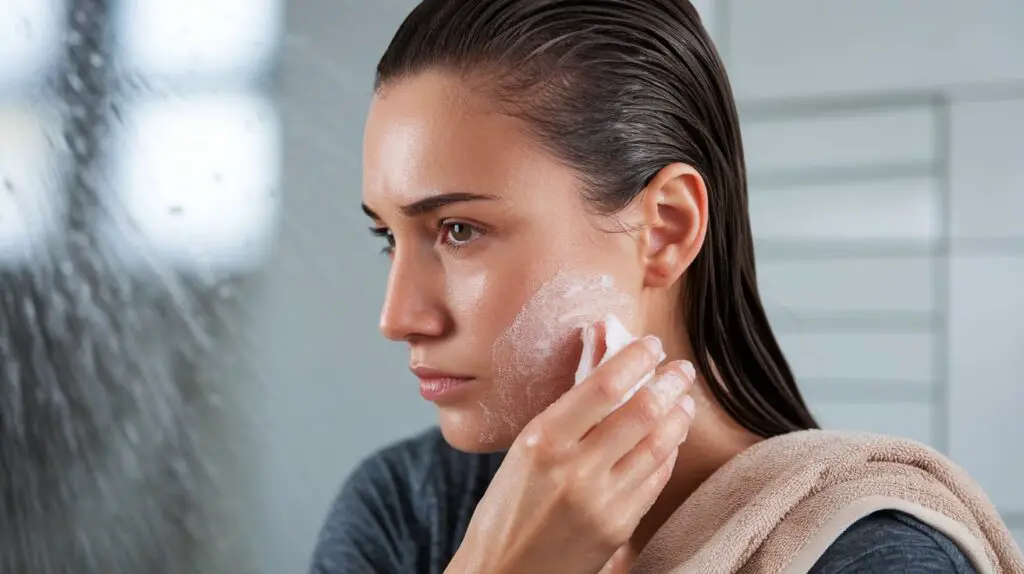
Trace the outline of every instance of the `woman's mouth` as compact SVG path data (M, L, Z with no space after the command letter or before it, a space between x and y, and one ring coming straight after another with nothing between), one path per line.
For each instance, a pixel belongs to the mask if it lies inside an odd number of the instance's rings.
M457 392L465 388L475 378L462 375L449 373L426 367L411 367L412 372L420 379L420 393L423 398L432 402L441 402L452 399Z

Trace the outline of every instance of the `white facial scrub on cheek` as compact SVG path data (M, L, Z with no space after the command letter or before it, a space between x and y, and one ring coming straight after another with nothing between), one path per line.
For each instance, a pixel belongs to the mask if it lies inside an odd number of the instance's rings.
M502 394L506 408L528 409L533 414L545 406L541 402L556 399L555 391L563 392L571 387L580 356L582 328L612 313L630 323L634 312L634 302L632 297L616 288L614 279L607 275L570 272L560 272L538 289L528 300L510 325L494 343L492 362L496 390Z

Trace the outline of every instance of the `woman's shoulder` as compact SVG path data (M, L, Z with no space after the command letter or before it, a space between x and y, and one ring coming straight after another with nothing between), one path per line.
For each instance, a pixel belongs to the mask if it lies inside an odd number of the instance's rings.
M911 516L897 511L880 511L861 519L844 532L826 551L811 570L811 574L821 574L869 572L890 573L914 571L959 574L976 572L966 555L944 534Z
M462 531L500 462L500 455L462 453L449 446L438 429L432 428L416 435L384 446L362 460L345 481L328 514L317 543L311 572L416 571L418 563L444 564L458 545L457 534Z

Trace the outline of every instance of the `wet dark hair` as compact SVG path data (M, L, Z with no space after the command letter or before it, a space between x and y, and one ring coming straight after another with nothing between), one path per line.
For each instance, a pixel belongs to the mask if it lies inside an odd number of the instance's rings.
M684 0L424 0L405 19L379 63L374 89L432 68L458 73L508 113L525 121L539 141L558 159L579 171L589 203L604 213L613 213L629 204L662 168L677 161L697 168L707 184L710 216L705 243L688 272L684 295L687 328L697 363L716 399L737 422L756 434L767 437L817 426L798 390L793 375L772 332L757 291L752 234L749 221L745 169L737 109L723 65L693 6Z

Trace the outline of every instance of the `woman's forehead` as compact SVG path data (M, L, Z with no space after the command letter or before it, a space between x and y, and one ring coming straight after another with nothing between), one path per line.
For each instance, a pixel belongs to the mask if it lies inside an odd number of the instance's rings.
M456 80L437 75L424 79L412 78L403 80L375 98L367 123L364 151L364 201L371 205L379 201L405 205L429 196L447 193L473 193L505 198L525 194L540 187L575 184L573 172L551 157L524 128L521 120L487 110L481 106L445 105L452 100L446 94L451 88L443 83Z

